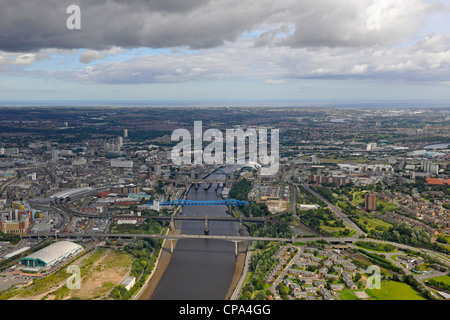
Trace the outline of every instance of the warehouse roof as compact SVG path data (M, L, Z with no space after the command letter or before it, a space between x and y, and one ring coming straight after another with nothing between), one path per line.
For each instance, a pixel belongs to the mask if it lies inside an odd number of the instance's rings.
M72 242L68 241L59 241L48 246L40 250L29 255L22 259L33 259L37 260L38 259L42 261L47 264L52 262L55 260L60 258L69 253L78 249L82 249L82 246Z

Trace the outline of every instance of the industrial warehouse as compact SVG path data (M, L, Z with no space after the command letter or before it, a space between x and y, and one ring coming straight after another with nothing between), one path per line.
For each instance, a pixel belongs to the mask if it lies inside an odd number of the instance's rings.
M59 241L48 246L23 258L19 261L22 265L26 267L21 271L28 272L32 272L47 271L58 264L62 262L66 262L70 259L82 252L84 248L80 245L69 241Z

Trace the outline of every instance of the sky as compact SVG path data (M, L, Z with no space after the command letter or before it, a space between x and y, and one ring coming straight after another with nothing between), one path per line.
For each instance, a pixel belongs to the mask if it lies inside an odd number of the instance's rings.
M450 0L156 0L42 0L38 1L0 0L0 104L43 103L107 103L210 102L224 103L241 102L275 103L366 102L436 102L445 104L450 101ZM78 6L80 14L67 9L73 5ZM70 28L71 22L79 22L79 29Z

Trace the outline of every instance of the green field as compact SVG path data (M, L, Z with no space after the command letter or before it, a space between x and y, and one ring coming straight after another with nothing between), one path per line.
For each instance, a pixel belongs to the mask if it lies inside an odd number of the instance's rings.
M422 297L419 293L414 290L408 285L404 283L393 281L389 281L387 282L383 282L380 289L366 289L365 292L370 296L378 300L427 300Z
M340 295L341 300L359 300L356 296L352 291L348 291L350 292L346 292L341 294Z
M392 225L386 222L379 219L374 218L370 218L365 215L359 215L358 218L358 224L364 225L368 230L369 231L378 227L378 229L388 230Z
M443 282L450 285L450 277L449 275L446 275L442 276L433 278L429 278L440 282Z

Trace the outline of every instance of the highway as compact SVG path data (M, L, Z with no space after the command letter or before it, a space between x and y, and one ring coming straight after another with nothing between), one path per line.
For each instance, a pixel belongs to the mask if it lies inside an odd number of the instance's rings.
M184 234L176 235L147 234L144 233L140 234L131 234L109 233L59 233L55 234L54 232L48 233L38 233L30 234L22 236L22 238L52 237L63 238L81 239L84 238L148 238L172 240L193 239L210 239L215 240L238 241L266 241L287 242L291 242L293 238L281 238L261 237L239 236L210 235L188 235Z
M438 259L440 261L447 266L450 267L450 261L441 257L440 254L431 250L427 249L418 248L403 244L369 238L367 239L363 239L356 237L341 238L329 237L316 237L294 238L282 238L262 237L240 236L210 235L189 235L185 234L175 235L147 234L131 234L109 233L55 233L35 233L22 236L25 239L30 238L47 237L68 238L72 239L107 238L117 238L121 239L130 238L148 238L172 240L193 239L203 239L222 240L234 242L251 241L268 241L293 243L298 242L304 242L304 243L324 240L332 244L346 243L351 244L358 241L368 241L385 244L390 244L402 249L419 250Z

